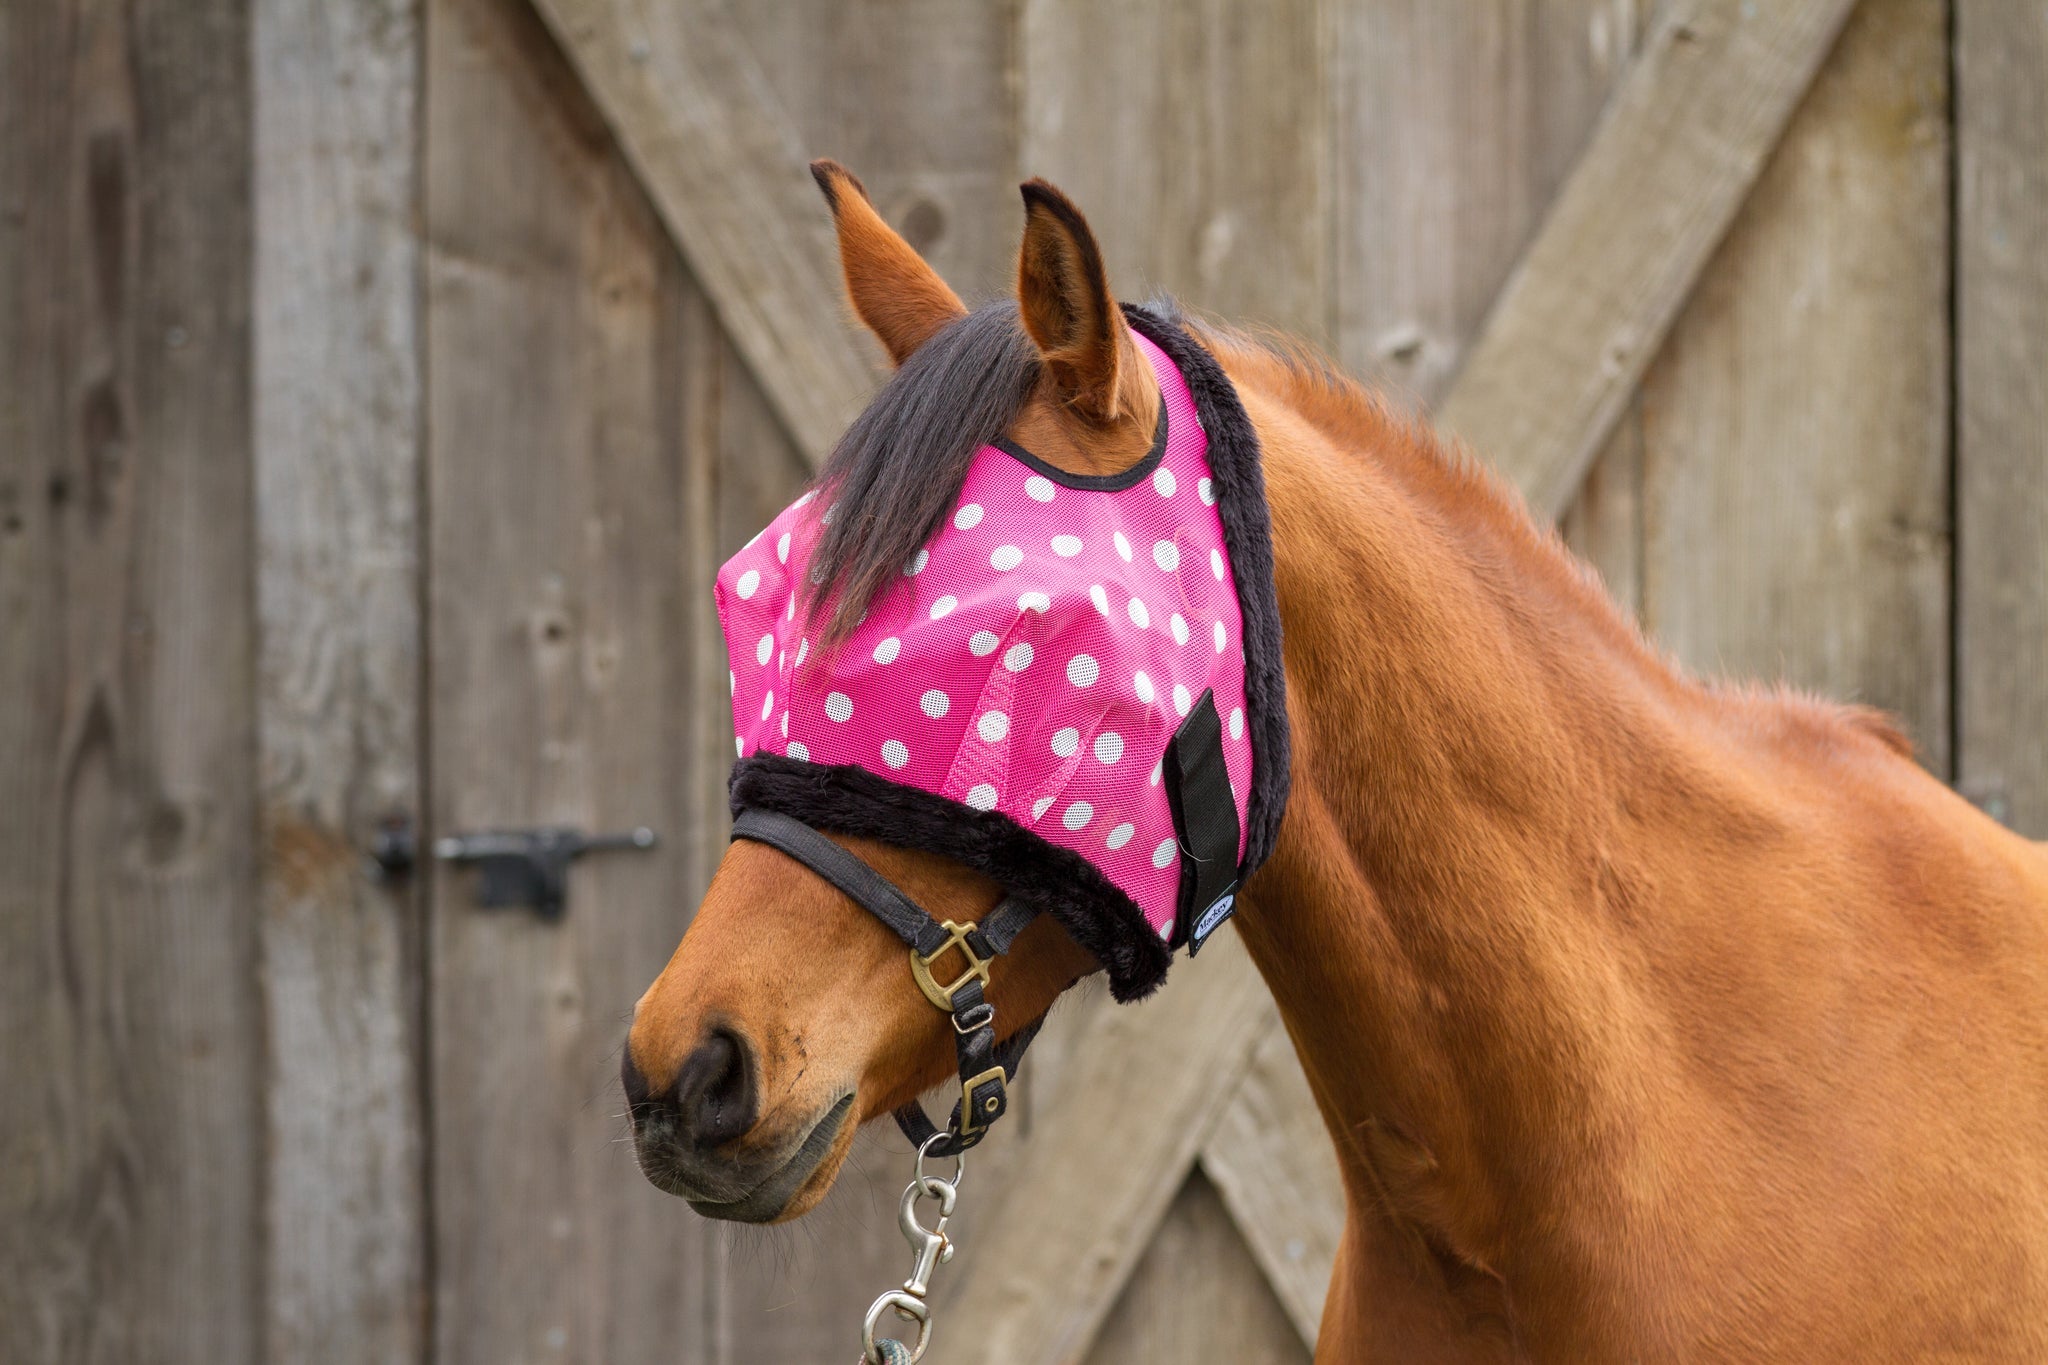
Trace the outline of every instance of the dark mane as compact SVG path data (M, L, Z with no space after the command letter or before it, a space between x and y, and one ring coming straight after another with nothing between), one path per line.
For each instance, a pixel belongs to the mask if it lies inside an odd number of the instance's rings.
M904 567L936 532L958 496L974 453L1009 429L1038 381L1041 361L1022 327L1014 299L987 304L939 332L916 351L839 439L819 477L820 502L830 508L830 520L814 554L804 605L809 618L822 627L821 646L841 644L871 605L896 582ZM830 602L830 619L818 624L818 611Z

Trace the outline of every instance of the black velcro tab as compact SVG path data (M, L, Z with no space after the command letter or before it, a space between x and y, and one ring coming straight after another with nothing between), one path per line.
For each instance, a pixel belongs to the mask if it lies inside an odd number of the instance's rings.
M1206 690L1168 743L1162 764L1162 774L1180 846L1181 859L1179 899L1173 946L1187 945L1192 955L1233 910L1240 828L1222 745L1223 728L1210 690Z

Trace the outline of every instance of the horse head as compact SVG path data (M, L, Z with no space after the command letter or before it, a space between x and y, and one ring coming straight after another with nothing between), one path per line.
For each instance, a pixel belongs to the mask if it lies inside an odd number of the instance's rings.
M1032 917L992 966L979 932L1006 897L988 862L945 856L946 831L909 843L891 836L904 820L968 826L986 807L974 789L955 806L906 811L878 786L868 821L843 806L866 798L842 791L838 820L797 813L818 827L805 857L754 837L732 843L672 960L637 1004L622 1070L640 1163L649 1180L710 1216L757 1223L795 1218L828 1192L862 1122L905 1106L964 1062L973 1016L944 987L980 973L972 1003L993 1009L987 1040L999 1048L1029 1034L1063 990L1121 953L1156 972L1164 948L1143 925L1143 946L1099 942L1075 915ZM897 367L893 378L835 449L815 492L831 509L797 556L781 538L775 564L809 561L811 590L792 593L783 620L798 640L728 639L737 669L757 666L779 678L857 643L879 661L900 643L853 640L863 614L888 602L957 501L968 460L996 440L1026 451L1054 477L1108 480L1146 460L1163 430L1160 389L1109 289L1100 251L1081 214L1052 186L1029 181L1016 297L973 312L875 209L858 181L834 162L812 167L835 218L848 299ZM820 870L827 838L853 860L850 878L871 874L913 905L933 939L916 947ZM785 728L763 747L790 769L809 755ZM907 760L885 743L865 764L884 777ZM1033 645L1007 639L999 658L1014 669ZM754 573L724 585L736 599L758 590ZM1063 868L1091 886L1101 878L1076 858ZM925 682L912 672L893 684L914 699ZM1013 864L1035 860L1028 841L1005 854ZM1098 757L1122 739L1092 735ZM765 724L777 706L771 691L758 709ZM1103 826L1113 847L1134 836Z

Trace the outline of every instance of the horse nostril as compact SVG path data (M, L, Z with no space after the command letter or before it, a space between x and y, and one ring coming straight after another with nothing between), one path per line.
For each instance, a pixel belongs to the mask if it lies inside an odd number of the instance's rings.
M647 1117L653 1101L650 1085L633 1058L630 1043L624 1048L621 1066L621 1078L632 1128L637 1132Z
M753 1127L756 1116L754 1069L745 1041L728 1031L716 1030L687 1058L679 1072L672 1093L680 1134L699 1148L712 1148L737 1138Z

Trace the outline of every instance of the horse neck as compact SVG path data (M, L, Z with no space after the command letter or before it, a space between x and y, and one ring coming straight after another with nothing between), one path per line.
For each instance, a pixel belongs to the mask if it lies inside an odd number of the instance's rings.
M1558 1228L1560 1172L1578 1169L1627 1123L1627 1072L1609 1041L1627 1015L1612 916L1600 908L1600 868L1628 833L1614 813L1641 782L1668 789L1697 750L1682 738L1688 691L1515 504L1358 394L1322 390L1293 369L1225 355L1264 446L1285 649L1293 754L1291 799L1275 856L1247 889L1239 932L1279 1003L1336 1143L1354 1206L1392 1209L1466 1262L1492 1268L1535 1227Z

